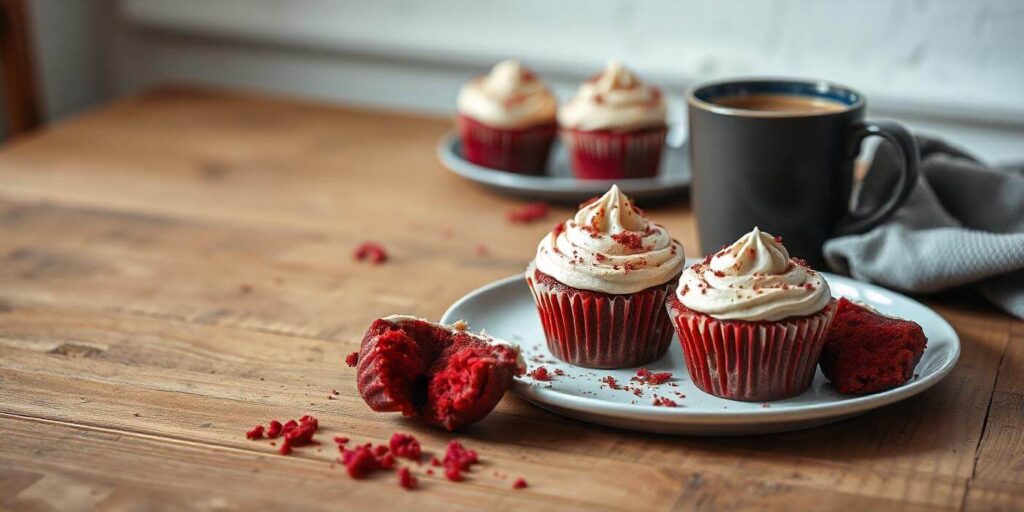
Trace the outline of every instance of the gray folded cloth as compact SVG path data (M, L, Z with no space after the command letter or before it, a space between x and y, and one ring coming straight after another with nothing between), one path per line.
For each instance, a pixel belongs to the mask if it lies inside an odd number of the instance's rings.
M1024 319L1024 165L996 167L987 165L965 152L939 140L917 136L921 157L921 177L908 201L887 221L866 233L839 237L827 241L824 247L825 259L834 271L903 291L919 293L935 292L963 285L971 285L990 301L1017 318ZM857 196L857 210L869 211L888 199L899 176L900 156L889 144L881 144Z

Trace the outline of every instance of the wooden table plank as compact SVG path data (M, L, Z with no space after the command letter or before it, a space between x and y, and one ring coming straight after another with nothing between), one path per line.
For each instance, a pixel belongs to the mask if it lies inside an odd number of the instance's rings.
M436 481L421 492L401 493L389 478L354 483L330 467L331 450L279 457L267 445L244 440L243 431L256 422L314 412L327 430L379 443L396 430L412 431L435 450L453 436L394 416L371 413L357 396L351 370L340 363L373 317L398 312L437 318L452 301L477 285L521 271L550 223L571 213L569 208L555 208L549 221L533 225L509 225L502 214L519 202L490 194L445 173L433 159L433 146L449 121L186 89L165 89L107 107L0 150L0 365L0 505L15 508L73 505L88 508L237 508L301 506L317 510L341 503L408 508L522 508L789 509L806 505L827 509L995 509L1020 504L1022 323L962 296L927 299L956 328L964 343L961 363L948 379L922 396L842 423L796 433L736 439L674 438L596 427L548 414L510 395L489 418L459 435L492 462L467 485ZM695 220L683 202L647 209L697 255ZM351 261L352 247L368 238L384 242L394 257L386 266L369 266ZM525 475L532 485L525 491L512 491L491 469ZM302 496L286 501L272 482L292 482ZM168 467L139 476L162 458ZM465 211L481 212L466 223Z

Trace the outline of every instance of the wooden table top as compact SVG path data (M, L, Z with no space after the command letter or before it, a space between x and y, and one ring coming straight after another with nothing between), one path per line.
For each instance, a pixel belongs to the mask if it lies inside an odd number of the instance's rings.
M530 509L731 510L1024 509L1024 324L964 294L925 300L954 325L963 342L962 360L949 378L918 397L838 424L789 434L742 438L685 438L633 433L562 419L508 394L491 416L461 433L452 434L367 409L355 389L354 371L341 363L374 317L400 312L436 319L457 298L479 285L522 271L541 236L570 209L554 208L548 221L510 226L503 215L518 203L451 176L435 160L434 147L450 121L184 88L165 88L94 111L5 146L0 157L0 508L51 510L263 509L268 508L450 510ZM463 484L421 474L419 490L402 491L390 473L355 482L332 462L337 454L329 437L343 434L358 442L384 443L394 431L414 433L436 455L451 438L478 450L485 463ZM254 424L308 414L319 417L324 445L280 457L266 441L247 441L244 432ZM695 221L686 203L648 211L696 254ZM377 267L352 261L353 247L367 239L382 242L393 258ZM512 491L511 480L522 475L529 488Z

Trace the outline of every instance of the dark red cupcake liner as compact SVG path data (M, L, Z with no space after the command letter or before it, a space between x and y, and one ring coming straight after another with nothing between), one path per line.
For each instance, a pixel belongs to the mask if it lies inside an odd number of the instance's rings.
M546 337L549 350L558 358L570 364L592 368L623 368L640 366L657 360L665 354L672 340L672 325L664 307L665 300L675 290L676 280L631 294L617 295L576 289L560 284L552 286L553 278L539 271L531 264L527 272L527 281L535 299Z
M554 123L517 130L500 129L488 126L469 117L459 114L456 121L461 137L463 157L473 163L485 167L523 174L540 174L545 171L551 147L557 132L557 127Z
M617 179L650 177L657 176L667 133L667 126L626 132L562 130L562 139L569 153L571 166L576 177L582 179Z
M695 384L703 391L722 398L743 401L763 401L778 400L799 395L809 388L814 376L827 331L836 310L834 299L820 312L810 316L789 318L775 322L760 321L756 322L721 320L687 309L674 294L668 300L667 308L681 342L688 371Z

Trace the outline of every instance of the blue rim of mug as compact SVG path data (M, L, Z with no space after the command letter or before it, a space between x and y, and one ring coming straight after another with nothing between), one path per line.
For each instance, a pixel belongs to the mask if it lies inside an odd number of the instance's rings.
M791 118L843 114L863 107L865 102L863 95L849 87L823 80L767 77L763 78L736 78L698 84L688 89L685 95L687 103L697 108L719 114L749 117ZM767 111L751 110L721 105L714 102L715 98L736 96L743 94L777 94L825 99L843 105L843 109L835 111Z

